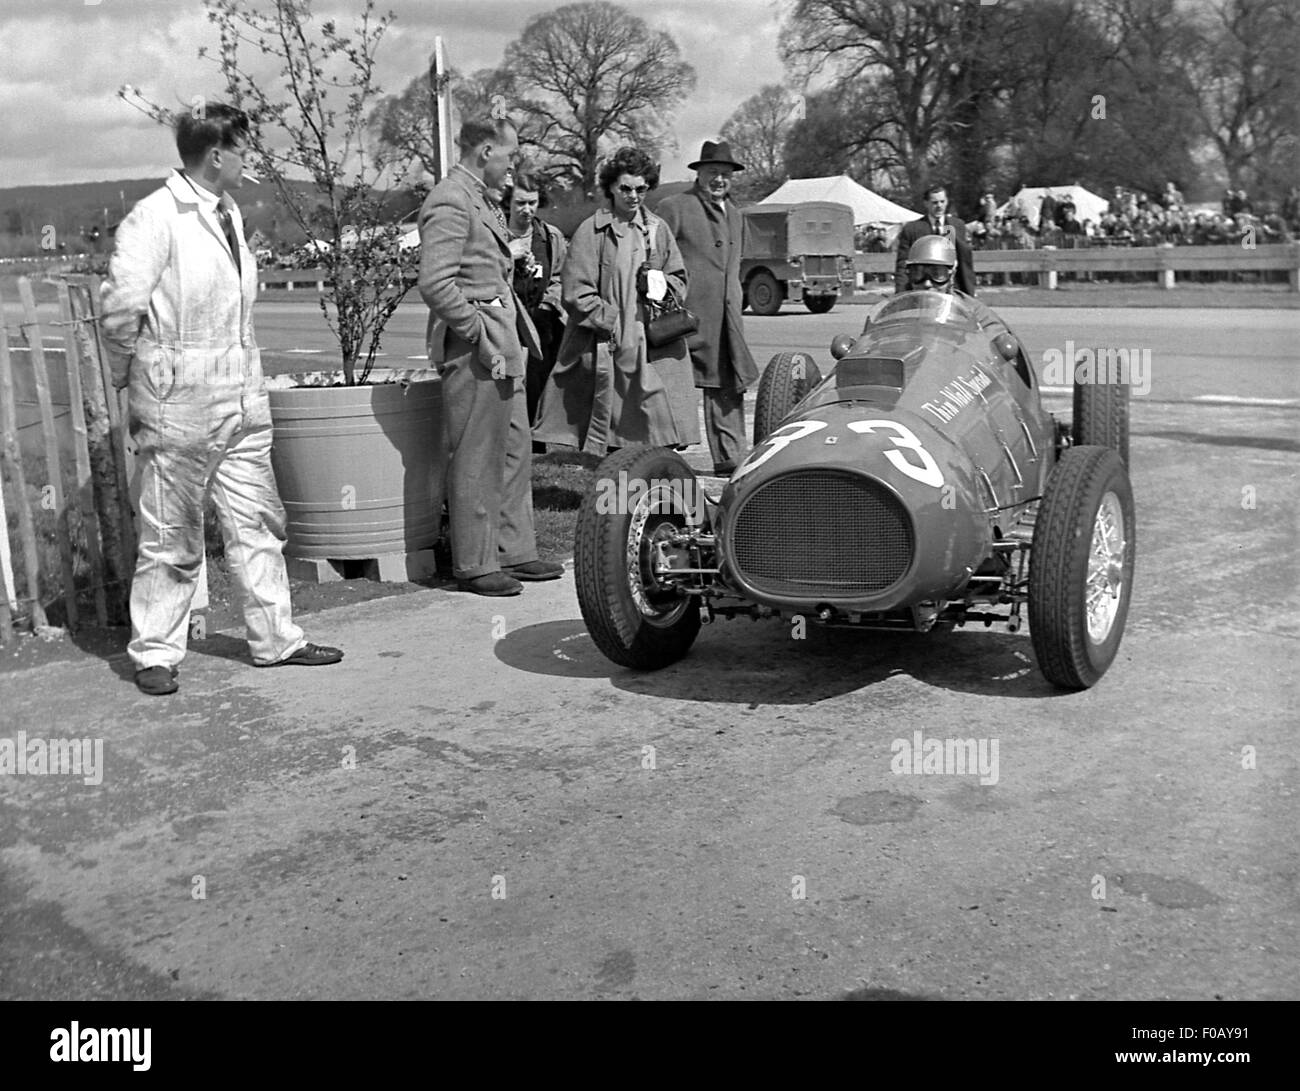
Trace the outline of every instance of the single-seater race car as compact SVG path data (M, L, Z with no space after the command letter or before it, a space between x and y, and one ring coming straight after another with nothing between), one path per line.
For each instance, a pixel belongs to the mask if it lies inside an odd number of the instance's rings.
M1128 461L1128 387L1121 382L1075 382L1073 422L1063 424L1043 408L1035 374L1018 339L992 310L968 296L921 289L893 296L870 317L860 337L837 336L825 376L808 352L780 353L767 364L757 394L753 449L719 493L707 494L679 454L664 448L626 448L605 459L581 508L576 532L575 571L580 608L594 642L612 662L644 670L666 667L688 653L703 623L720 616L802 617L817 624L926 630L980 623L1019 630L1025 604L1033 647L1043 676L1060 688L1083 689L1096 683L1115 659L1126 622L1133 582L1136 527Z

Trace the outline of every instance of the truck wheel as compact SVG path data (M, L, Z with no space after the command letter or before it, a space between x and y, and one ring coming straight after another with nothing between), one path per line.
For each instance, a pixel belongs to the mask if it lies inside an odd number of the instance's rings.
M751 309L756 315L767 316L775 315L779 312L783 298L782 286L771 273L765 270L760 270L751 277L746 286L747 294Z
M1085 689L1096 683L1114 661L1123 634L1131 595L1135 561L1136 527L1132 489L1125 467L1116 451L1096 446L1067 448L1051 475L1036 519L1030 563L1028 612L1033 646L1043 675L1056 686L1068 689Z
M832 295L804 296L804 302L809 312L816 314L821 314L830 312L838 299L838 295Z
M801 352L784 352L772 357L762 375L756 397L753 437L754 446L763 442L782 422L795 406L816 386L823 380L820 371L811 355Z
M679 456L665 448L624 448L603 461L597 470L595 487L585 496L578 515L575 538L575 578L580 609L593 642L613 663L641 670L657 670L686 656L701 626L699 605L692 597L661 584L654 575L653 562L656 543L681 531L687 524L686 513L699 495L695 474Z
M1123 383L1081 383L1076 380L1073 387L1073 414L1072 437L1075 446L1093 445L1110 448L1118 453L1125 466L1129 465L1130 387Z

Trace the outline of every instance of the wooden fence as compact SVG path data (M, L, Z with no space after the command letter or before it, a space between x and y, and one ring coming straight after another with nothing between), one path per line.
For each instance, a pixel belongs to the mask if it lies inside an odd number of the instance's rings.
M1101 274L1157 273L1161 288L1175 289L1177 274L1191 272L1239 272L1283 271L1287 273L1291 292L1300 291L1300 243L1260 245L1254 248L1226 245L1156 247L1089 247L1055 250L974 250L976 274L1037 273L1039 287L1057 289L1059 274ZM857 254L854 264L860 273L893 275L897 255L889 253Z
M1157 273L1162 288L1175 289L1177 273L1200 272L1233 273L1267 271L1286 271L1291 291L1300 291L1300 243L1274 244L1251 248L1229 245L1154 247L1121 247L1095 246L1066 249L1005 250L1001 249L974 250L976 274L1035 273L1040 287L1056 290L1060 273ZM274 288L322 293L330 282L326 269L259 269L260 289ZM894 274L895 253L860 253L855 256L856 271L867 274Z
M75 631L91 613L100 626L125 623L128 588L135 557L134 516L128 492L128 457L123 416L104 355L98 327L98 278L70 276L46 279L57 288L58 319L41 322L31 278L18 278L20 321L13 323L0 298L0 303L0 433L0 644L11 640L15 624L35 630L48 626L47 606L61 602L63 624ZM67 414L56 415L54 391L67 398ZM10 543L10 522L18 539L16 550ZM19 431L38 437L24 444ZM20 423L20 406L31 419ZM58 585L55 594L41 588Z

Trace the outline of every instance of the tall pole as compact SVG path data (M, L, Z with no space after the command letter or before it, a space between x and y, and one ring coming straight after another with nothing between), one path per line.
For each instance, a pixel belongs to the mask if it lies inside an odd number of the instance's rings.
M450 78L441 36L436 36L429 71L431 118L431 130L436 180L442 180L454 161L451 149L452 133Z

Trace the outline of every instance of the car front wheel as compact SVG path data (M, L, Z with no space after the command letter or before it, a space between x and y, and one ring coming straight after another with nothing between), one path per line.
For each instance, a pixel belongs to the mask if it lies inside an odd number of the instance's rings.
M603 460L597 471L595 483L580 507L575 536L575 578L580 608L591 638L603 654L618 665L644 670L661 669L686 656L702 625L697 600L660 580L654 566L661 546L686 528L700 496L697 479L683 459L665 448L626 448Z
M1066 689L1087 689L1100 679L1115 659L1126 622L1134 576L1136 533L1133 493L1128 475L1118 453L1101 446L1067 448L1049 479L1036 520L1030 561L1029 618L1032 641L1042 674L1052 683Z

